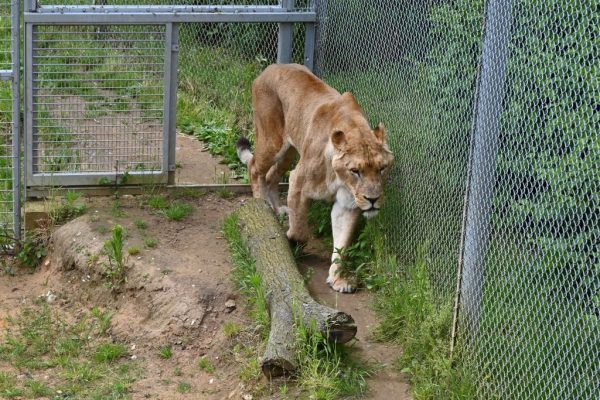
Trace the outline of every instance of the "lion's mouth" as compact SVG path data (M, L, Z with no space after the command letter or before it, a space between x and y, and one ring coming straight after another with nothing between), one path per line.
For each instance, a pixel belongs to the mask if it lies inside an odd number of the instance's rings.
M363 210L362 214L367 218L371 218L377 215L379 211L379 208L372 207L366 210Z

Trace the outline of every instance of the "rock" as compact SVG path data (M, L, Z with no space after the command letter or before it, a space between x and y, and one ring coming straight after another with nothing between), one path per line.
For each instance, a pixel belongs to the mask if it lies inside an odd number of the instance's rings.
M46 302L49 304L51 304L55 302L57 298L57 296L50 291L49 290L46 296Z
M242 399L245 400L253 400L253 396L250 394L244 394L243 396L242 394Z
M235 310L236 308L236 304L234 300L230 299L225 302L225 311L229 313Z

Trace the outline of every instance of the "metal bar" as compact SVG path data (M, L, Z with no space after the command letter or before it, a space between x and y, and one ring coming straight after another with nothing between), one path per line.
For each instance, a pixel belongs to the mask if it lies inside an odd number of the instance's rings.
M12 17L12 99L12 175L13 197L13 234L17 240L21 240L21 159L20 155L21 151L20 134L21 126L20 105L21 101L20 96L20 0L13 0L11 9Z
M80 192L86 196L105 196L114 194L115 186L75 186L67 188L48 186L42 186L29 189L28 193L30 198L45 198L49 196L62 196L68 191L75 191ZM153 187L153 190L166 193L182 190L197 190L198 192L228 190L237 194L250 194L252 191L250 184L191 184L187 185L169 185ZM147 189L142 186L123 185L118 187L119 194L140 195L146 193ZM278 186L280 191L288 191L288 184L282 183Z
M131 12L125 13L83 12L57 13L24 13L24 22L43 25L44 24L77 25L91 24L100 25L141 25L175 23L214 22L238 22L255 23L266 22L274 23L315 22L317 13L311 12L292 12L267 12L245 13L179 13L167 12L145 13Z
M480 70L478 94L469 160L469 181L466 199L466 215L463 227L463 242L461 248L462 267L459 275L460 283L460 293L455 312L455 321L462 315L469 327L469 338L475 340L479 330L479 318L481 311L482 289L485 276L485 264L492 204L496 174L496 163L505 81L505 69L508 57L508 47L512 22L512 1L500 0L491 0L486 3L486 21Z
M278 41L277 59L277 63L290 63L292 60L293 38L293 24L280 22L279 24ZM281 0L281 4L282 8L289 11L293 10L294 6L294 0Z
M114 187L113 181L117 178L121 179L125 173L121 172L116 173L107 171L99 172L93 172L87 171L79 173L74 172L52 173L46 173L36 174L32 176L28 183L31 187L48 186L103 186L99 183L103 180L107 179L112 183L106 186ZM164 184L168 175L163 171L128 171L127 185L144 184Z
M304 65L312 71L314 68L314 57L315 49L316 31L316 27L314 23L305 23L305 42L304 61Z
M58 13L62 14L71 13L108 13L112 14L135 13L167 13L190 14L242 14L287 12L290 8L284 6L264 5L158 5L45 5L37 8L36 12L41 13Z
M13 70L0 70L0 80L4 81L8 81L13 80Z
M27 12L36 12L37 8L37 0L24 0L24 11Z
M163 163L165 171L168 171L168 184L175 184L176 156L176 114L177 92L177 78L179 45L179 24L168 24L167 31L165 57L165 85L164 104L165 104L163 121L164 121Z
M25 161L24 165L25 179L25 192L30 184L33 174L33 161L34 157L33 144L33 127L34 123L33 104L33 60L34 54L32 46L33 43L34 29L33 25L25 23L25 28L24 47L25 51L24 60L24 76L25 80L24 85L25 100L24 105L24 133Z

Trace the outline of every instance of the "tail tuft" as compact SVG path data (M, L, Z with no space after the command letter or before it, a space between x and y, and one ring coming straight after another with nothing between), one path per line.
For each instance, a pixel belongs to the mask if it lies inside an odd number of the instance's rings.
M240 160L246 165L250 162L253 157L251 150L251 144L248 139L244 137L240 137L236 144L236 148L237 154Z

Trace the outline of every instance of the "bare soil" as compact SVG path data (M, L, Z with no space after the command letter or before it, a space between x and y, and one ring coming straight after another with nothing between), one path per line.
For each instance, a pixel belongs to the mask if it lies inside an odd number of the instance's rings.
M226 199L210 193L198 198L185 200L195 208L192 214L181 222L171 221L140 203L140 198L126 197L119 200L123 215L116 218L112 198L91 198L87 214L55 230L52 236L53 247L37 272L30 274L22 272L13 277L0 274L0 336L20 308L51 292L58 297L50 306L67 318L95 306L114 312L110 332L116 339L127 344L132 356L143 366L144 376L133 385L132 399L249 399L255 384L240 379L241 366L234 354L232 339L226 337L223 331L224 323L233 322L243 327L252 327L252 322L245 301L234 287L230 278L231 267L227 244L220 231L222 219L246 200L244 196ZM329 251L316 242L307 248L310 255L301 260L301 269L314 271L308 289L320 301L350 313L358 324L358 340L352 347L359 358L382 365L381 369L371 378L368 399L410 399L408 381L391 366L400 351L396 346L371 342L370 334L377 322L369 306L369 294L363 291L353 294L336 294L326 285ZM110 235L109 229L117 223L123 225L127 233L125 248L138 247L141 253L128 257L128 281L117 294L106 287L102 274L102 258L92 261ZM220 168L216 160L206 157L199 143L188 143L193 138L178 136L179 158L183 165L180 181L195 183L201 179L194 172L208 177ZM209 373L198 368L197 361L204 355L215 365L215 372ZM286 396L279 395L277 384L270 393L253 398L303 398L292 391ZM173 357L166 360L158 357L158 349L164 345L172 345ZM193 385L190 393L177 393L177 384L184 381ZM154 238L157 242L155 249L143 246L146 238ZM135 220L144 220L148 227L142 230L136 227Z

